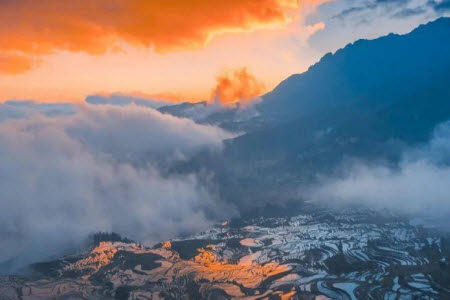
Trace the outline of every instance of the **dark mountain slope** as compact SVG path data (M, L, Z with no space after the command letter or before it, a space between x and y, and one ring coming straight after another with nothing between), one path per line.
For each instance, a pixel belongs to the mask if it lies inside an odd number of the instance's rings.
M333 54L327 54L316 64L310 67L307 72L289 77L270 93L266 94L260 108L266 115L281 115L295 118L324 110L330 110L342 108L351 108L368 109L379 108L409 98L416 98L431 88L437 89L432 95L441 95L443 87L448 94L448 76L450 72L450 18L442 18L435 21L419 27L407 35L397 35L393 34L374 40L361 40L349 45Z
M263 117L272 122L272 126L242 136L228 142L225 153L225 174L220 177L223 195L228 199L240 199L242 206L266 203L299 197L294 193L300 184L314 180L318 173L331 174L344 158L356 158L370 162L382 160L395 165L405 147L426 142L436 125L450 118L450 19L443 18L419 27L407 35L390 35L374 40L364 40L358 41L332 54L328 54L303 74L291 76L265 97L259 108Z

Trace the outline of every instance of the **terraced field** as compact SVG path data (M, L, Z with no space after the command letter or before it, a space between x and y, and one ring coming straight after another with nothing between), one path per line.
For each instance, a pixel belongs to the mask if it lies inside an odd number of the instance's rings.
M3 277L0 282L0 299L42 299L64 297L75 299L99 298L134 299L227 299L231 298L254 299L314 299L318 297L339 299L450 299L450 239L443 234L410 225L406 222L370 211L353 210L334 213L323 211L286 218L260 218L239 223L224 223L187 239L168 241L150 248L134 243L114 242L103 242L86 254L32 266L33 273L26 277Z

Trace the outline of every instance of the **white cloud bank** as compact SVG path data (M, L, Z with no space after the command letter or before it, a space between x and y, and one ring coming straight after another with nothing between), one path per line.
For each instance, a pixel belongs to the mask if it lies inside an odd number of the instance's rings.
M319 186L310 190L310 200L331 204L362 205L378 209L386 209L411 216L420 218L422 223L439 227L443 229L450 229L450 122L446 122L436 129L432 138L427 145L409 150L405 152L398 168L393 169L383 165L371 166L361 163L354 163L344 167L344 176L340 178L323 178Z
M0 124L0 264L20 255L22 265L54 255L82 241L88 234L99 231L114 231L141 241L154 241L204 229L212 222L209 212L225 216L231 209L220 204L213 188L200 181L197 174L162 176L153 157L173 160L187 158L198 149L210 148L214 151L220 150L223 139L230 137L228 133L215 127L199 125L190 120L164 115L154 110L133 105L124 107L82 105L76 108L75 114L49 117L41 114L27 114L15 119L4 119ZM134 160L138 156L143 163L137 166Z

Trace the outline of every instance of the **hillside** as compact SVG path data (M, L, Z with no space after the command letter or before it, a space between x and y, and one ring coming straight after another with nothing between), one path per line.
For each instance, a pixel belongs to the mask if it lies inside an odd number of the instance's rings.
M357 159L369 162L382 161L395 165L405 149L426 143L436 126L450 118L450 18L442 18L418 28L406 35L390 35L373 40L360 40L332 54L327 54L305 73L291 76L271 92L263 96L263 102L258 106L266 125L263 129L250 132L227 143L225 158L226 174L220 177L223 194L228 199L240 199L239 204L245 207L278 202L298 198L297 189L299 185L311 183L321 174L332 175L339 171L336 167L346 159Z

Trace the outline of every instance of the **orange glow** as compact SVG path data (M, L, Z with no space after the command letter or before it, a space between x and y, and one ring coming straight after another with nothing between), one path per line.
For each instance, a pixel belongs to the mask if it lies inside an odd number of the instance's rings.
M157 51L167 51L198 48L203 46L216 35L230 32L249 31L286 24L290 19L288 15L289 10L299 7L296 0L255 0L251 1L235 0L194 0L190 1L168 0L164 1L154 0L84 0L70 1L48 0L0 1L0 51L18 51L25 55L38 55L51 53L57 49L73 51L83 51L96 55L105 53L109 49L116 49L118 41L125 41L136 46L152 47ZM3 71L16 71L19 69L6 66Z
M170 241L166 241L159 247L151 249L138 244L130 244L118 242L102 242L85 257L74 262L64 267L64 272L75 271L80 274L85 274L81 277L86 280L105 266L110 264L119 251L123 251L138 254L152 253L161 257L156 261L160 266L149 270L143 269L141 264L133 268L139 272L132 272L117 265L112 267L113 271L106 276L111 279L124 276L139 287L150 281L155 282L163 279L168 285L181 278L193 278L201 285L220 288L233 298L246 299L265 299L269 294L278 295L282 299L293 299L296 290L282 292L268 288L263 295L256 291L255 297L246 298L245 294L241 291L241 287L256 289L265 281L274 276L280 276L291 271L292 267L288 265L284 265L274 261L259 264L260 251L241 257L239 262L231 263L219 254L220 250L214 245L210 245L197 249L199 254L192 259L182 259L177 252L173 252ZM41 294L48 297L52 295L50 290Z
M265 91L265 87L263 83L257 81L255 77L248 72L247 68L243 68L235 71L231 74L226 74L218 77L216 86L212 92L212 100L220 103L226 105L238 102L243 103L261 95Z
M89 269L89 274L93 273L98 271L101 267L109 264L114 257L118 250L115 245L109 242L101 242L98 246L91 251L90 255L85 258L74 263L68 265L65 269L66 271L70 270L74 270ZM85 279L90 276L88 274Z
M31 69L32 67L32 62L30 58L26 56L21 55L7 54L2 54L0 51L0 74L4 73L9 74L16 74L24 72Z
M251 254L242 258L239 263L235 264L230 263L217 256L214 252L214 245L209 245L204 249L202 248L198 249L199 253L194 259L194 262L186 261L184 263L190 266L186 269L195 272L197 279L206 279L210 281L226 282L230 280L230 274L232 277L231 279L248 288L255 288L259 286L264 279L289 271L290 267L286 265L282 265L275 262L270 262L263 265L255 262L258 253Z
M0 0L0 101L11 99L33 99L44 102L81 102L88 94L107 93L136 94L137 90L150 98L169 99L176 101L198 101L211 100L211 89L219 87L215 80L219 73L221 99L227 103L256 96L272 88L281 80L294 73L303 71L318 58L313 49L307 49L306 42L309 36L324 27L323 23L305 26L300 20L324 0L232 0L228 1L216 0L95 0L62 1L56 0ZM224 70L234 70L246 66L257 75L258 81L249 78L251 91L238 91L226 87L226 77L233 83L239 75L230 74L221 76Z

